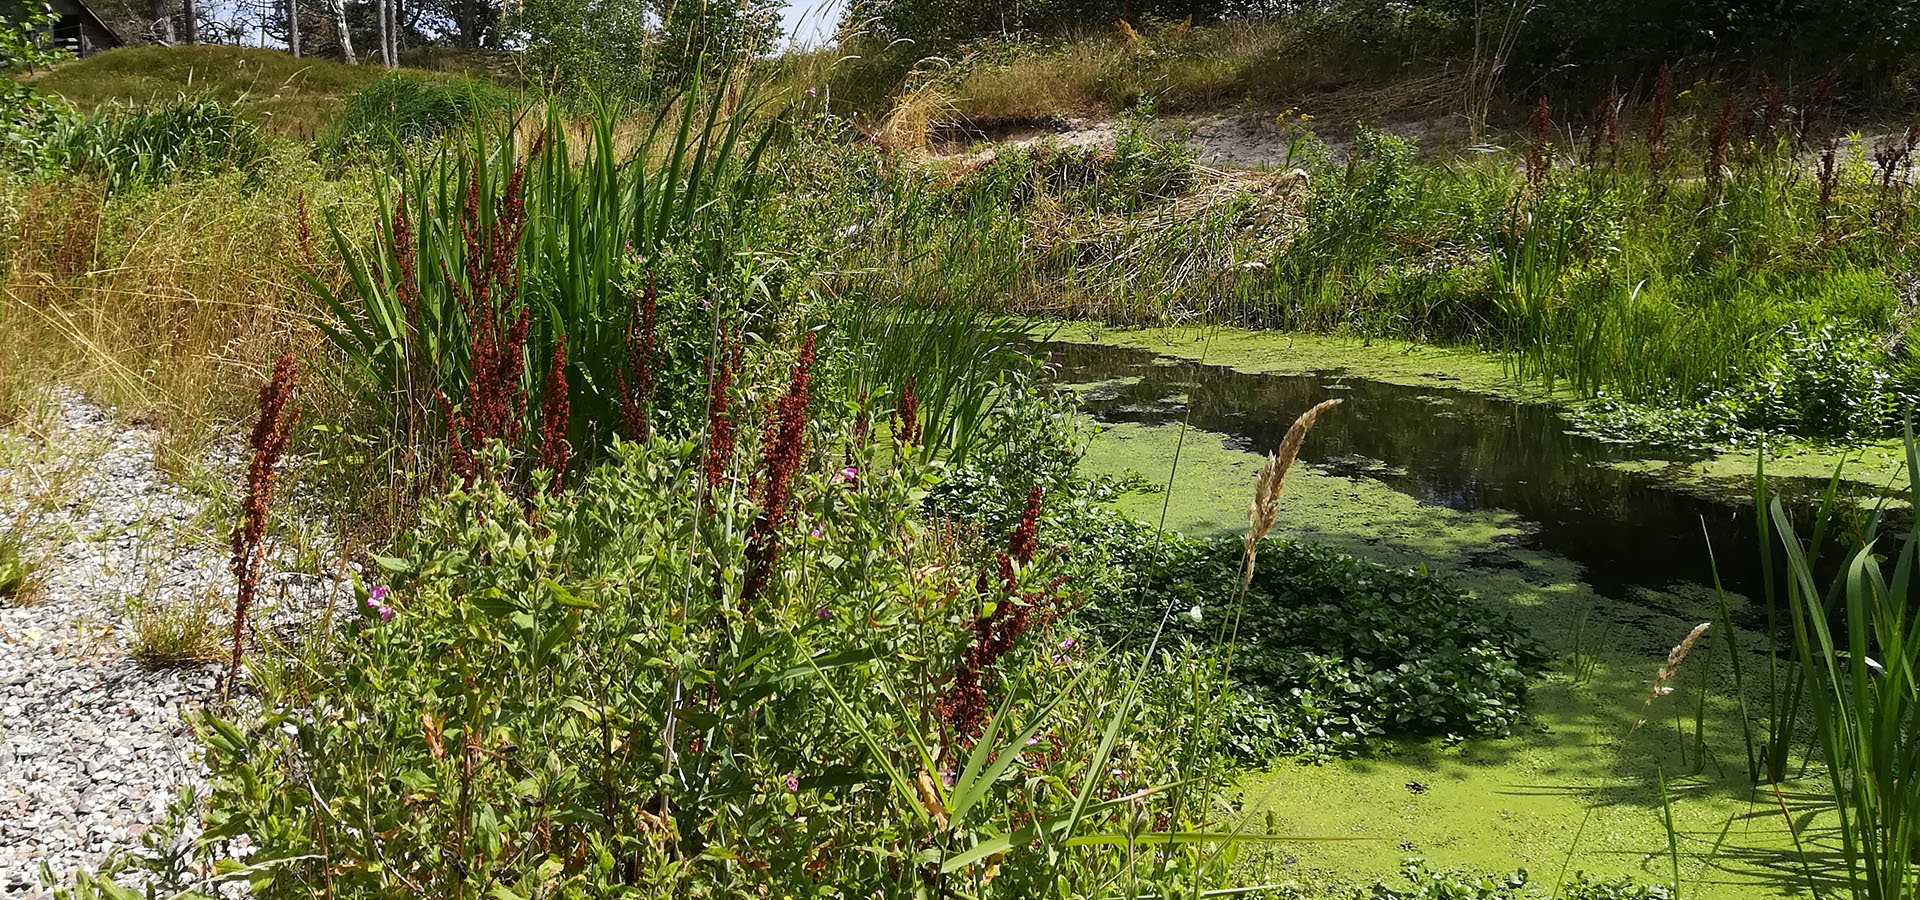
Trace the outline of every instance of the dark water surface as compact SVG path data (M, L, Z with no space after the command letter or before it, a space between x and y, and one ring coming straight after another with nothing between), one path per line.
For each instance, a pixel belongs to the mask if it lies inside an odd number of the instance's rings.
M1100 422L1154 425L1180 424L1226 436L1232 447L1263 454L1275 448L1300 412L1325 399L1344 398L1347 403L1317 424L1300 458L1322 472L1374 479L1427 504L1465 511L1489 509L1515 512L1529 523L1528 546L1568 558L1583 566L1586 581L1602 594L1625 599L1631 588L1662 590L1686 582L1711 586L1714 574L1706 549L1710 539L1722 582L1729 589L1757 598L1761 592L1761 561L1749 478L1729 480L1719 500L1681 489L1654 472L1621 470L1607 462L1686 459L1567 433L1568 424L1552 404L1520 402L1459 390L1389 384L1333 372L1298 375L1254 374L1164 357L1134 348L1047 342L1034 347L1055 365L1062 383L1085 384L1137 379L1091 392L1083 406ZM1769 478L1770 489L1781 494L1794 522L1811 522L1825 479ZM1849 486L1855 532L1872 498L1868 488Z

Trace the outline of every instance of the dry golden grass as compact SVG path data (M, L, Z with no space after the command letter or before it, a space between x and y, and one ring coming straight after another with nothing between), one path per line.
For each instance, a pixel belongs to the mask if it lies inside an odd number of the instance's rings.
M244 416L252 392L278 353L292 351L312 359L323 340L313 323L314 301L291 267L307 264L295 194L307 194L313 247L318 252L326 234L320 211L333 210L351 229L371 216L366 185L304 178L294 169L261 188L234 177L106 198L95 184L75 180L0 189L0 379L16 392L55 382L75 387L97 402L159 427L168 445L185 450ZM319 252L323 278L339 278L338 269Z
M1636 731L1645 724L1647 712L1655 701L1672 692L1672 688L1668 687L1668 683L1677 673L1680 666L1698 641L1709 628L1711 623L1701 623L1690 631L1688 635L1670 651L1668 658L1656 675L1656 679L1643 706L1641 715L1632 728Z
M1249 528L1243 539L1245 550L1245 566L1242 579L1242 591L1246 589L1252 578L1259 542L1267 536L1276 521L1286 478L1299 453L1306 436L1320 418L1342 403L1341 399L1331 399L1315 405L1296 419L1277 449L1270 454L1256 480L1255 493L1249 507Z

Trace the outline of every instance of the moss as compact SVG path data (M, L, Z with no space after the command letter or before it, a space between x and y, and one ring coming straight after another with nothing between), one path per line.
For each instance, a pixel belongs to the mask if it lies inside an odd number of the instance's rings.
M1531 724L1506 740L1403 743L1392 756L1284 766L1245 778L1243 788L1256 824L1270 812L1279 833L1364 839L1292 843L1251 865L1322 890L1398 879L1401 859L1421 855L1436 869L1492 872L1527 867L1542 883L1564 870L1663 882L1671 877L1657 778L1666 773L1681 844L1684 897L1804 896L1806 883L1776 799L1748 784L1746 758L1722 627L1715 628L1680 671L1675 693L1654 703L1648 724L1635 731L1655 673L1669 648L1697 623L1713 618L1714 599L1704 590L1642 591L1625 601L1605 598L1584 583L1577 564L1525 547L1526 524L1508 513L1463 513L1422 504L1380 483L1298 468L1290 475L1276 532L1395 566L1428 566L1514 618L1555 649L1560 659L1530 694ZM1187 532L1241 530L1259 456L1232 448L1218 435L1166 426L1120 425L1104 428L1092 441L1084 462L1092 472L1138 473L1172 491L1129 494L1118 502L1123 512ZM1814 813L1818 769L1806 781L1784 787L1788 803L1819 845L1828 817ZM1706 741L1712 759L1696 775L1691 745L1692 718L1703 684L1707 690ZM1749 673L1763 664L1755 636L1743 633L1737 639ZM1575 684L1575 652L1592 660L1592 675ZM1735 622L1749 614L1744 598L1731 597Z

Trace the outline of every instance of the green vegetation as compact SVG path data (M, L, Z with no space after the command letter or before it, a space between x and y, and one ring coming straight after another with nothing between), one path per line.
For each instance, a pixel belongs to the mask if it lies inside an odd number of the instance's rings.
M229 436L255 424L234 546L238 599L130 600L133 655L152 666L231 659L230 692L201 722L212 795L182 800L168 850L81 878L74 896L123 896L119 883L206 897L241 879L260 897L975 897L1647 898L1829 895L1894 900L1914 895L1912 545L1874 544L1882 525L1828 497L1834 524L1807 536L1794 503L1753 507L1764 541L1756 596L1610 577L1543 550L1576 526L1518 504L1592 517L1643 508L1592 487L1668 461L1599 452L1560 425L1643 446L1748 450L1699 462L1674 516L1728 518L1725 477L1780 491L1763 445L1881 453L1915 413L1913 188L1920 130L1854 134L1861 110L1900 111L1901 23L1843 2L1781 14L1808 34L1789 54L1740 4L1721 10L1724 35L1668 34L1642 48L1559 0L1517 9L1340 2L1253 22L1229 7L952 9L910 0L856 4L839 47L755 62L775 34L764 3L638 13L544 0L450 24L464 45L511 43L539 97L476 81L209 47L118 50L9 83L23 103L0 120L0 419L56 383L155 424L170 471L223 470ZM262 570L288 563L318 573L361 562L352 611L326 613L287 643L245 618ZM1286 436L1196 419L1240 372L1308 373L1309 412ZM1062 389L1025 343L1065 333L1205 364ZM1261 172L1214 169L1187 113L1255 109L1270 140ZM1425 482L1416 459L1306 430L1337 396L1356 428L1437 443L1470 478ZM1498 395L1566 441L1510 444L1476 433L1464 390ZM965 148L953 139L1089 113L1117 116L1106 132ZM1881 27L1835 80L1773 78L1836 46L1826 27ZM0 593L16 603L36 574L36 536L0 532ZM1496 463L1591 452L1576 474L1495 483ZM1463 119L1421 142L1360 124L1384 111ZM1422 388L1425 406L1391 429L1367 381ZM325 520L328 545L269 555L306 519ZM1113 426L1089 429L1081 411L1118 395ZM1781 57L1731 77L1733 48ZM1592 39L1553 57L1540 30ZM1687 31L1692 13L1648 11L1654 26ZM1129 21L1073 35L1087 15ZM1826 475L1826 455L1781 465Z
M411 72L393 72L353 92L342 112L330 122L319 141L318 152L333 159L359 159L395 148L405 148L441 139L475 120L511 111L518 103L511 93L489 82L425 77Z

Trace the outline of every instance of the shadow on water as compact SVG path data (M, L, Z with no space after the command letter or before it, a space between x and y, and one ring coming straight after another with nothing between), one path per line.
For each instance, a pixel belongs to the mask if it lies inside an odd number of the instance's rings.
M1528 544L1581 564L1588 584L1605 595L1627 600L1631 588L1662 590L1679 583L1713 584L1705 541L1710 540L1726 588L1754 597L1761 593L1759 550L1748 480L1730 478L1720 500L1678 487L1654 472L1618 468L1608 463L1649 460L1679 462L1689 459L1574 435L1553 404L1518 402L1460 390L1397 385L1331 372L1297 375L1257 374L1162 357L1141 349L1050 342L1036 344L1036 351L1055 365L1062 383L1093 385L1082 404L1098 421L1152 425L1181 423L1222 435L1240 449L1263 454L1277 446L1297 415L1316 403L1335 396L1348 401L1338 414L1321 419L1300 459L1326 473L1375 479L1424 503L1464 511L1491 509L1515 512L1528 522ZM1827 481L1808 478L1769 478L1796 522L1809 523ZM1868 488L1848 482L1854 533L1874 495Z

